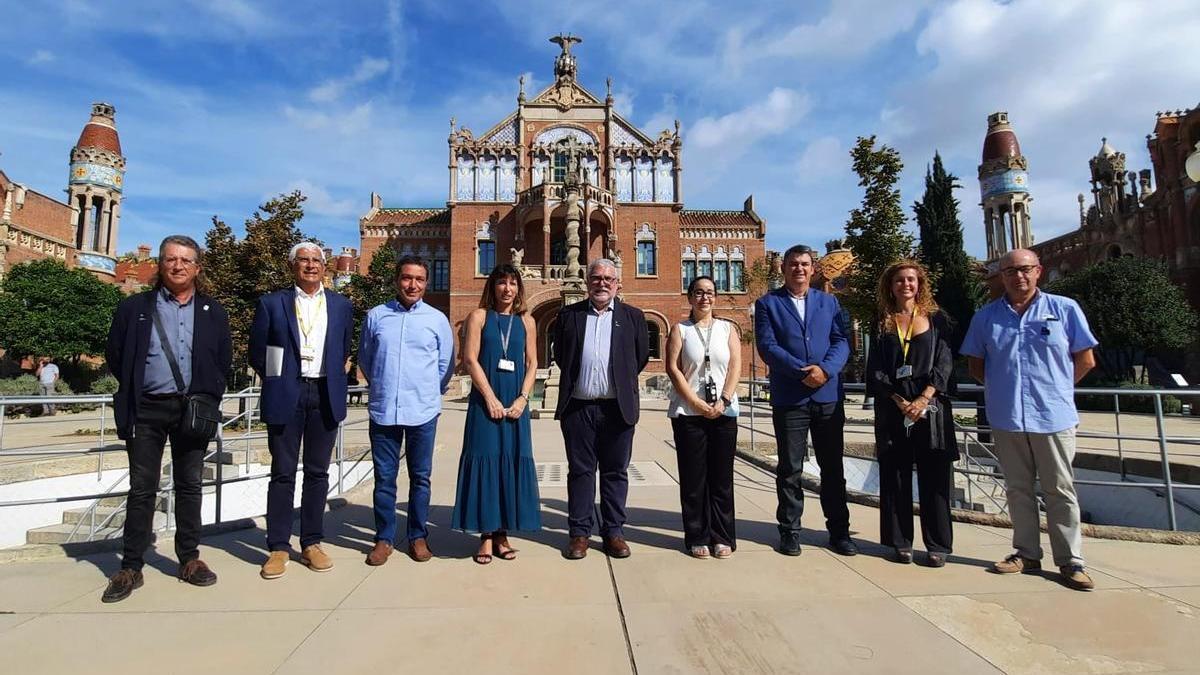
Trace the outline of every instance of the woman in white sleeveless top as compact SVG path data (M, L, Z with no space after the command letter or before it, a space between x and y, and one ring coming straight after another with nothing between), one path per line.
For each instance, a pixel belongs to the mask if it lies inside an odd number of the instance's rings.
M681 506L686 549L695 558L708 558L710 554L718 558L729 558L736 547L733 482L733 462L736 444L738 411L736 388L741 369L741 345L737 328L732 322L712 316L717 293L711 277L699 276L687 288L691 311L687 320L673 326L668 341L667 372L674 386L668 409L678 458Z

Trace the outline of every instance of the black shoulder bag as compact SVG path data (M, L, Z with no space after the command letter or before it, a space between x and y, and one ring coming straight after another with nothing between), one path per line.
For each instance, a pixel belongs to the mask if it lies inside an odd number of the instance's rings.
M208 441L215 435L222 421L222 414L219 407L219 400L207 393L187 393L178 363L157 311L152 314L154 325L160 340L161 346L170 366L177 388L184 397L185 404L179 430L183 435Z

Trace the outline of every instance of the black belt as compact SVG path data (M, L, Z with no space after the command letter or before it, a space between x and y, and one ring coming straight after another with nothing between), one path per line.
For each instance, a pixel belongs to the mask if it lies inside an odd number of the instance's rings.
M298 379L303 382L316 382L326 380L327 376L309 377L300 376Z
M182 398L187 395L180 393L158 394L144 392L142 396L146 399L158 401L178 399L178 398Z

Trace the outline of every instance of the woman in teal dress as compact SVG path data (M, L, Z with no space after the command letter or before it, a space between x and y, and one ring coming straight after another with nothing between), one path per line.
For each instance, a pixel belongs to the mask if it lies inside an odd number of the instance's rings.
M530 419L527 407L536 376L536 346L534 322L524 308L524 290L520 272L510 264L498 265L488 277L478 310L473 310L465 322L463 341L463 363L473 383L468 405L452 526L456 530L481 533L480 545L473 559L480 564L489 564L494 556L507 560L515 559L517 551L508 544L507 530L534 531L541 529L539 493L530 437Z

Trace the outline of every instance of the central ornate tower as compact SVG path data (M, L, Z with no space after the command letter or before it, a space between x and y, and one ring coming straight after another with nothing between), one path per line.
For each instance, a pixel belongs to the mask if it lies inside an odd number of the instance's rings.
M981 164L978 169L987 244L987 260L996 260L1010 250L1030 247L1033 242L1029 208L1032 198L1029 192L1026 158L1022 155L1017 137L1009 124L1007 112L997 112L988 116L988 130L984 141Z
M89 121L84 127L77 143L71 152L68 200L75 214L76 265L115 278L118 229L126 161L121 152L119 137L115 125L115 108L108 103L94 103Z

